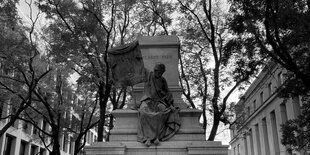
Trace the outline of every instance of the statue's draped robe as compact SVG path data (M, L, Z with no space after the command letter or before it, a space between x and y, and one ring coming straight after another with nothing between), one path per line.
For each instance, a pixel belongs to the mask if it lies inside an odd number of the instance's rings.
M157 138L161 141L164 141L172 137L179 130L180 126L179 109L173 109L170 107L173 102L172 96L169 92L167 83L164 77L156 78L154 76L153 71L147 74L146 79L144 87L144 95L141 100L141 104L138 109L139 113L138 118L138 142L144 142L147 140L153 141Z

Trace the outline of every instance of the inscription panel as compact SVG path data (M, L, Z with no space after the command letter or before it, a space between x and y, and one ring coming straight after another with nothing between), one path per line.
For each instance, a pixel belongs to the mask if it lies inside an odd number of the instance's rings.
M152 47L140 47L144 64L145 68L146 68L151 71L153 71L154 66L158 63L164 63L166 67L166 71L163 75L166 79L169 86L178 86L178 80L179 82L178 75L179 75L178 70L178 47L160 47L156 48Z

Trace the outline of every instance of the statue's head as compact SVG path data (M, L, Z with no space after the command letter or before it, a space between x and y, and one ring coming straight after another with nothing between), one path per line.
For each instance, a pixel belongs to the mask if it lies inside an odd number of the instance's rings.
M166 68L164 64L160 63L159 63L155 65L154 70L154 74L156 78L157 78L161 77L164 72L165 72Z

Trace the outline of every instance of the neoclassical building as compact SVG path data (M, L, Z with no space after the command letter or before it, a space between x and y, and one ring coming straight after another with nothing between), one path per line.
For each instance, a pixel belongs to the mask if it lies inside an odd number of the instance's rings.
M280 98L278 95L278 89L285 81L285 76L283 76L287 71L275 63L269 63L260 73L255 81L253 82L244 95L239 101L236 106L236 120L230 127L232 140L230 141L231 151L231 155L284 155L288 154L285 147L281 143L281 124L290 119L296 118L300 113L301 102L299 97L287 99ZM293 153L297 155L299 153Z

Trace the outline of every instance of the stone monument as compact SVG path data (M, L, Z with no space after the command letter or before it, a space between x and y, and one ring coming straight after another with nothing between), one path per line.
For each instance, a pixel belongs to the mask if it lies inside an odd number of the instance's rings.
M152 37L139 37L138 40L143 60L144 66L147 70L152 70L157 63L161 63L166 65L166 72L162 75L167 81L170 92L173 94L175 106L181 108L180 113L181 126L176 135L175 135L167 141L161 142L160 145L152 145L148 147L137 141L138 112L136 109L136 103L140 101L143 93L143 84L138 84L134 86L133 94L134 100L130 103L127 104L132 108L115 110L112 113L115 118L115 124L110 134L110 142L97 142L90 146L85 147L86 155L108 155L112 154L119 155L154 155L158 154L163 155L170 155L174 154L183 155L196 155L200 154L207 155L228 155L228 146L220 144L222 142L210 141L205 141L206 137L202 128L199 124L199 119L201 115L201 111L196 109L190 109L181 98L182 90L179 84L178 60L180 44L178 38L175 36L154 36Z

